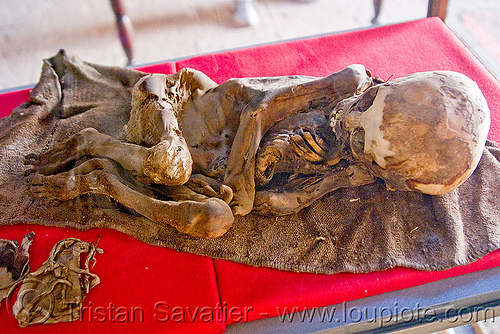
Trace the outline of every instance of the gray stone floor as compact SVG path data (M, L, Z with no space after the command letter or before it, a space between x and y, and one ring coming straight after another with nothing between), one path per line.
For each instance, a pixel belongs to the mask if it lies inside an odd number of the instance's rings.
M234 0L124 0L135 31L136 63L144 64L185 57L203 53L320 34L370 26L374 12L372 0L318 0L314 1L272 0L255 0L255 6L261 22L257 26L240 27L233 20ZM38 79L42 59L52 56L61 48L77 54L84 60L109 65L126 65L126 59L118 39L113 13L108 1L98 0L24 0L20 1L0 0L0 89L36 83ZM427 9L427 0L386 0L381 13L386 23L411 20L425 17Z
M372 0L294 0L254 0L260 21L256 26L240 27L233 21L234 0L144 0L124 0L135 31L135 51L137 64L144 64L192 56L198 54L332 32L369 27L374 13ZM98 0L26 0L20 1L0 0L0 90L35 83L38 79L42 59L52 56L61 48L77 54L84 60L109 65L126 65L126 59L118 39L112 11L108 1ZM446 22L461 36L496 75L500 77L500 4L498 0L469 1L465 0L450 0L449 13ZM382 9L382 22L391 23L423 18L427 11L427 0L385 0Z
M286 0L255 0L256 8L260 21L258 25L245 27L238 26L233 19L234 0L124 0L135 31L135 51L137 64L145 64L187 57L199 54L326 33L369 27L374 14L372 0L318 0L314 1ZM0 0L0 91L33 84L38 81L42 60L53 55L61 48L77 54L85 60L102 64L122 66L126 64L126 58L119 41L111 8L108 1L98 0ZM500 78L500 0L450 0L446 23L458 34L496 76ZM427 11L427 0L385 0L382 9L382 21L387 24L423 18ZM500 318L480 324L484 333L500 333ZM456 333L474 333L473 328L469 325L455 329Z

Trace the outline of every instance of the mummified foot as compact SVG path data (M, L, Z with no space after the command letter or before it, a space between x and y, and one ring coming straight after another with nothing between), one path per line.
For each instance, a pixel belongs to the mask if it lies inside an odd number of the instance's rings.
M56 200L59 201L66 201L76 197L79 195L77 191L70 191L68 185L68 178L59 175L53 176L47 176L37 173L33 173L28 176L27 182L29 183L30 190L33 195L48 202Z
M205 176L201 174L193 174L189 180L186 185L193 191L197 193L205 196L214 198L218 198L229 204L233 197L233 193L232 189L228 186L212 178Z
M33 167L25 173L27 174L38 173L46 175L55 174L61 172L69 165L78 159L88 155L88 143L91 137L98 133L96 129L89 128L83 130L67 139L68 140L59 143L49 150L39 154L30 154L25 157L25 165L30 165Z
M110 175L119 175L115 163L107 159L99 158L93 158L72 169L68 172L64 172L53 175L44 175L40 173L33 172L29 174L27 180L33 195L51 201L55 200L62 201L67 201L87 193L98 192L97 188L102 187L107 183L106 178Z
M197 237L206 238L214 238L223 235L232 225L234 218L230 208L226 202L217 198L209 198L198 201L189 200L183 201L165 201L156 199L130 188L120 176L114 162L107 159L93 158L67 172L51 175L43 175L39 173L33 173L28 176L31 192L37 197L51 201L55 200L62 201L70 200L84 194L91 193L104 195L112 198L126 207L134 210L145 217L158 223L171 225L181 232Z

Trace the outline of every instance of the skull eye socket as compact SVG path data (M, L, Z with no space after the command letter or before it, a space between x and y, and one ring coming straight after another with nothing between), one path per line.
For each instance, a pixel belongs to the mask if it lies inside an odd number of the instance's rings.
M357 127L351 132L350 137L350 145L351 149L355 156L360 156L364 153L365 139L365 132L363 128L359 127Z
M360 99L359 99L349 108L349 112L351 112L355 110L359 112L364 112L370 108L371 107L378 92L379 87L372 87L365 92Z

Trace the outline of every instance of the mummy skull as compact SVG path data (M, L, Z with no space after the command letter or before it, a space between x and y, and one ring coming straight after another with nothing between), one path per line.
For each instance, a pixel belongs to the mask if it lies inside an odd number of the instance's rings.
M384 179L389 189L417 191L433 195L441 195L454 189L467 179L479 162L485 144L490 122L489 110L484 97L475 82L462 74L446 71L416 73L403 78L373 86L360 95L344 100L336 106L331 115L331 125L338 141L348 149L354 160L361 162L376 176Z

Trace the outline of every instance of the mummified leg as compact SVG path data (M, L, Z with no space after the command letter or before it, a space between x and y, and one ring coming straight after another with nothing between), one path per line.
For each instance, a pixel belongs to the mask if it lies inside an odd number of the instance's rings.
M61 172L72 162L84 156L108 158L117 162L125 169L135 171L148 177L155 183L166 185L179 185L187 182L191 174L192 168L192 159L187 145L178 124L177 114L187 100L217 85L201 72L189 69L184 69L170 76L159 74L148 75L140 79L134 87L132 97L132 109L130 113L130 119L124 130L124 134L126 142L101 133L92 128L84 129L71 137L66 142L59 143L47 152L28 155L26 163L34 166L33 170L46 175Z
M28 173L35 172L47 175L61 172L71 163L85 156L96 156L105 157L117 161L126 169L141 172L143 168L143 161L148 157L148 149L138 145L126 143L118 140L108 135L100 133L96 130L92 128L86 128L75 134L65 141L59 143L49 150L39 154L29 154L26 158L26 164L34 166Z
M162 201L143 194L127 186L119 175L114 163L106 159L93 158L67 172L47 176L42 174L34 173L29 176L31 191L36 195L43 198L65 201L87 193L94 193L109 196L126 207L134 210L150 220L171 225L181 232L197 237L206 238L212 238L220 236L226 232L232 225L234 218L229 207L224 201L217 198L208 198L197 201L190 200L186 201Z
M28 177L28 181L32 194L50 201L54 200L67 201L87 193L91 193L96 186L104 174L112 174L119 175L115 164L109 160L100 158L93 158L72 169L68 172L64 172L53 175L44 175L40 173L32 172Z
M85 156L94 157L103 157L116 161L125 169L138 172L151 178L154 182L167 185L176 185L186 183L191 173L191 160L187 161L184 155L178 154L178 146L186 146L184 138L178 136L166 137L159 143L152 147L145 147L135 144L124 142L105 134L100 133L91 127L82 130L65 141L58 144L48 151L40 154L31 154L26 157L26 164L34 167L26 173L37 172L45 175L58 173L65 170L69 164Z

